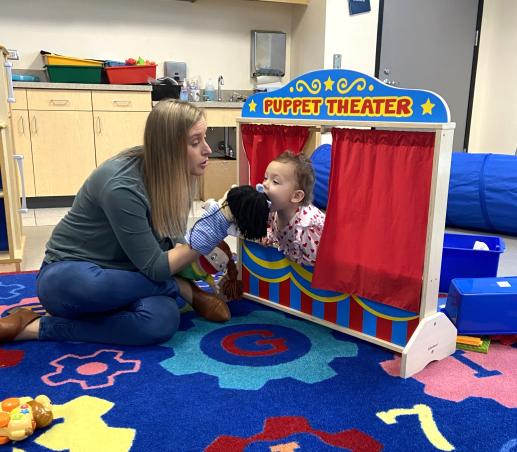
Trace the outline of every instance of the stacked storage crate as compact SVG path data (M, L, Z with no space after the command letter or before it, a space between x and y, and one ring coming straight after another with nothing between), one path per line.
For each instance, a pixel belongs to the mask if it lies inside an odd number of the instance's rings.
M113 64L113 62L106 62L105 69L107 79L110 84L148 84L150 79L156 79L156 64L143 64L129 65Z
M150 79L156 79L156 64L145 64L127 65L121 62L86 59L59 55L41 51L50 82L63 83L79 83L96 84L103 83L102 75L104 68L107 80L105 82L112 84L148 84Z
M41 51L50 82L61 83L85 83L96 84L101 83L101 78L103 65L103 61L95 60L83 59L72 57L57 55Z

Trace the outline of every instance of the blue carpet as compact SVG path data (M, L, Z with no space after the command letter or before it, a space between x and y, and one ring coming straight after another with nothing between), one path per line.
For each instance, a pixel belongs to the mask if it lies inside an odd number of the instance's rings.
M0 450L52 451L221 451L364 451L423 452L427 451L504 452L517 451L517 348L492 343L488 355L458 350L453 357L430 365L414 377L404 380L397 376L399 358L386 350L309 322L243 300L230 303L233 319L225 325L205 322L184 305L180 330L168 343L142 348L80 343L20 342L0 345L0 397L48 395L54 404L55 419L51 426L18 443L0 446ZM0 276L0 316L4 316L14 306L26 305L41 310L35 292L35 273Z

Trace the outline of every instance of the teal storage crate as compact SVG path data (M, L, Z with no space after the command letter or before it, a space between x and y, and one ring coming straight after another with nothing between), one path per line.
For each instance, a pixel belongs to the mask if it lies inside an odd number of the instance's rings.
M496 277L498 269L500 255L505 251L506 247L502 238L494 236L487 236L460 234L446 233L444 239L439 291L447 294L452 278L471 278ZM488 246L489 250L477 250L473 249L476 240L482 242Z

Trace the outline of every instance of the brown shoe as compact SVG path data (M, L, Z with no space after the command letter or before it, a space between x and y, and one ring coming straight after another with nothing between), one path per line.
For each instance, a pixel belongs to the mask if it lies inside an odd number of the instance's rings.
M218 296L212 293L206 292L199 288L194 282L190 282L192 289L192 307L197 314L206 319L213 322L225 322L231 319L231 313L226 303Z
M0 319L0 343L12 341L18 334L24 330L26 326L36 319L42 316L28 309L21 308L5 317Z

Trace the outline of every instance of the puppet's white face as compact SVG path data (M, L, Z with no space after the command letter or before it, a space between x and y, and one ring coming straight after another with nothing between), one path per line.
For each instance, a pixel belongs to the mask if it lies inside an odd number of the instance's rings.
M295 172L293 163L288 163L273 161L267 167L263 181L264 191L271 202L271 206L270 211L281 211L292 206L302 201L304 197L304 192L298 188L298 183Z
M201 119L188 131L187 152L187 157L190 174L194 176L202 176L208 164L208 158L212 151L206 141L206 135L207 127L205 119Z
M211 265L217 272L222 271L226 268L229 260L229 258L225 252L221 248L216 247L207 255L205 257Z

